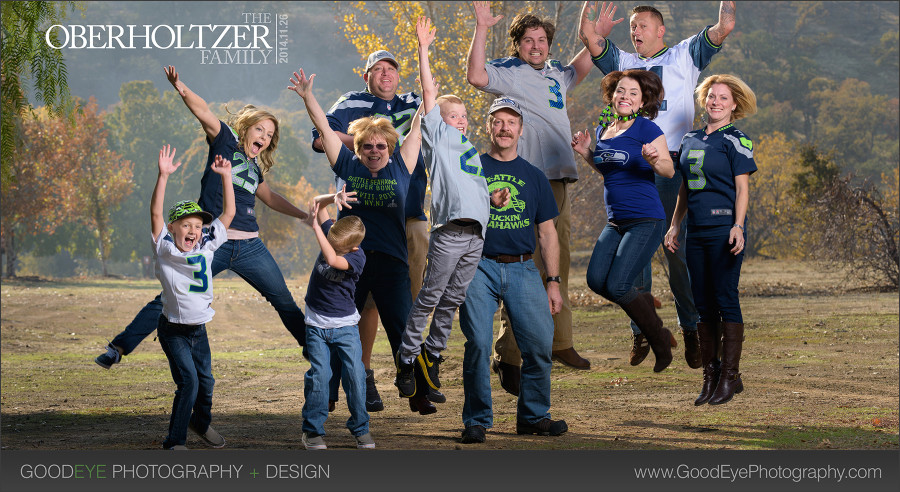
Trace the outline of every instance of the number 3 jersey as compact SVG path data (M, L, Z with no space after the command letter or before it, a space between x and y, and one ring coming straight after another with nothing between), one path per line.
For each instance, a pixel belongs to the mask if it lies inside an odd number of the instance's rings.
M734 210L736 199L735 176L754 173L757 169L753 156L753 142L743 133L730 124L707 135L704 128L688 133L682 141L680 159L677 164L682 174L688 197L687 227L689 233L697 232L697 227L725 226L729 228L735 223Z
M169 322L190 325L197 325L209 322L215 313L210 304L213 300L212 267L214 253L227 239L226 229L217 217L205 231L201 239L191 251L183 252L178 249L167 229L163 228L157 236L152 238L154 256L156 260L155 273L162 286L163 314Z
M562 66L558 60L547 60L543 69L537 70L515 56L489 61L485 66L489 79L489 84L479 89L489 93L512 97L521 104L525 112L523 116L523 134L518 143L518 155L542 171L549 180L563 179L572 182L578 179L577 167L570 144L572 136L566 105L566 94L576 86L577 78L574 66Z

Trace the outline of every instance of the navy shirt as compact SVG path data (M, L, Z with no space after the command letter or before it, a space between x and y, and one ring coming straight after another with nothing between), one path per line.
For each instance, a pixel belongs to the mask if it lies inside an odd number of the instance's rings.
M330 126L335 132L347 133L350 123L360 118L372 116L379 116L390 119L394 127L403 138L410 132L413 118L422 99L413 92L397 95L390 101L386 101L366 91L352 91L342 95L327 112L326 116ZM424 205L427 183L427 175L421 151L410 184L405 205L407 217L427 220L424 211ZM313 142L320 136L317 130L313 127L312 134ZM316 152L324 152L313 147Z
M508 204L501 209L491 208L490 218L485 236L483 256L532 254L536 248L534 228L541 223L555 218L559 214L554 196L546 175L539 169L520 157L506 162L497 160L487 154L482 154L479 159L491 193L498 189L509 188L511 196Z
M600 140L604 127L598 127L596 132L597 142L593 155L593 166L604 176L604 198L606 205L608 221L644 218L665 219L665 214L655 184L654 170L642 155L642 145L651 142L663 134L662 130L653 122L643 117L637 117L632 125L622 134L607 140Z
M339 214L339 218L350 215L359 216L366 228L366 235L361 245L361 249L379 251L395 257L406 263L408 257L406 236L404 207L411 176L398 150L392 155L387 165L378 172L376 177L361 163L356 155L342 144L334 169L335 174L347 183L347 191L356 191L357 203L352 205L352 209L344 207Z
M311 309L318 315L333 318L340 318L351 316L356 313L355 298L356 285L365 265L366 259L365 253L361 249L342 255L349 265L348 270L340 270L328 265L320 251L311 274L305 300L307 308ZM322 224L322 230L326 236L334 222L330 219Z
M753 156L753 142L742 132L730 124L707 135L704 128L687 133L682 141L679 165L688 194L688 206L687 223L688 231L695 232L700 227L726 226L730 229L735 222L734 211L736 197L735 176L754 173L757 169Z
M211 142L207 136L209 147L207 163L201 179L201 189L198 203L201 208L216 217L221 216L223 203L221 176L212 171L211 166L217 154L232 162L232 180L235 196L236 212L229 228L241 231L254 232L259 230L255 215L255 194L258 186L265 180L255 158L249 159L238 147L237 133L224 122L220 121L220 131Z

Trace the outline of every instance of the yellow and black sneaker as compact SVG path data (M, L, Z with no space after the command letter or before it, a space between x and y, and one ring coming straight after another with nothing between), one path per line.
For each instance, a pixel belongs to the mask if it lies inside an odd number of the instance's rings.
M439 355L437 357L431 356L424 348L418 356L417 355L416 361L421 369L424 376L430 387L436 390L440 388L441 386L439 378L439 365L444 361L443 357Z
M415 395L417 390L416 386L415 367L414 362L410 363L405 363L400 360L399 352L396 359L397 373L394 382L395 386L398 388L401 397L409 398Z

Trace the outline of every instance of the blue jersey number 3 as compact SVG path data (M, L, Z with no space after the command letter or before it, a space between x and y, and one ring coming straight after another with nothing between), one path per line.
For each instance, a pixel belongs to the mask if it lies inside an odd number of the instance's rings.
M199 283L190 285L189 290L191 292L202 293L207 291L209 286L209 281L207 273L207 266L205 257L202 255L199 255L186 258L188 264L195 265L199 265L199 270L194 272L193 275L194 279Z

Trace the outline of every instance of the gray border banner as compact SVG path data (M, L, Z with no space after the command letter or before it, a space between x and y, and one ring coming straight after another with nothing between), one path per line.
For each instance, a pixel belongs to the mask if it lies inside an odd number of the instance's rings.
M361 490L366 492L411 490L444 491L494 491L617 490L621 487L631 491L750 491L769 490L826 491L863 490L867 492L896 491L900 480L900 451L493 451L463 450L453 451L331 450L319 452L299 451L220 451L204 450L176 452L156 451L25 451L7 450L0 452L0 482L4 491L82 491L113 490L166 492L212 490L219 492L263 490L267 492L290 491L334 491Z

